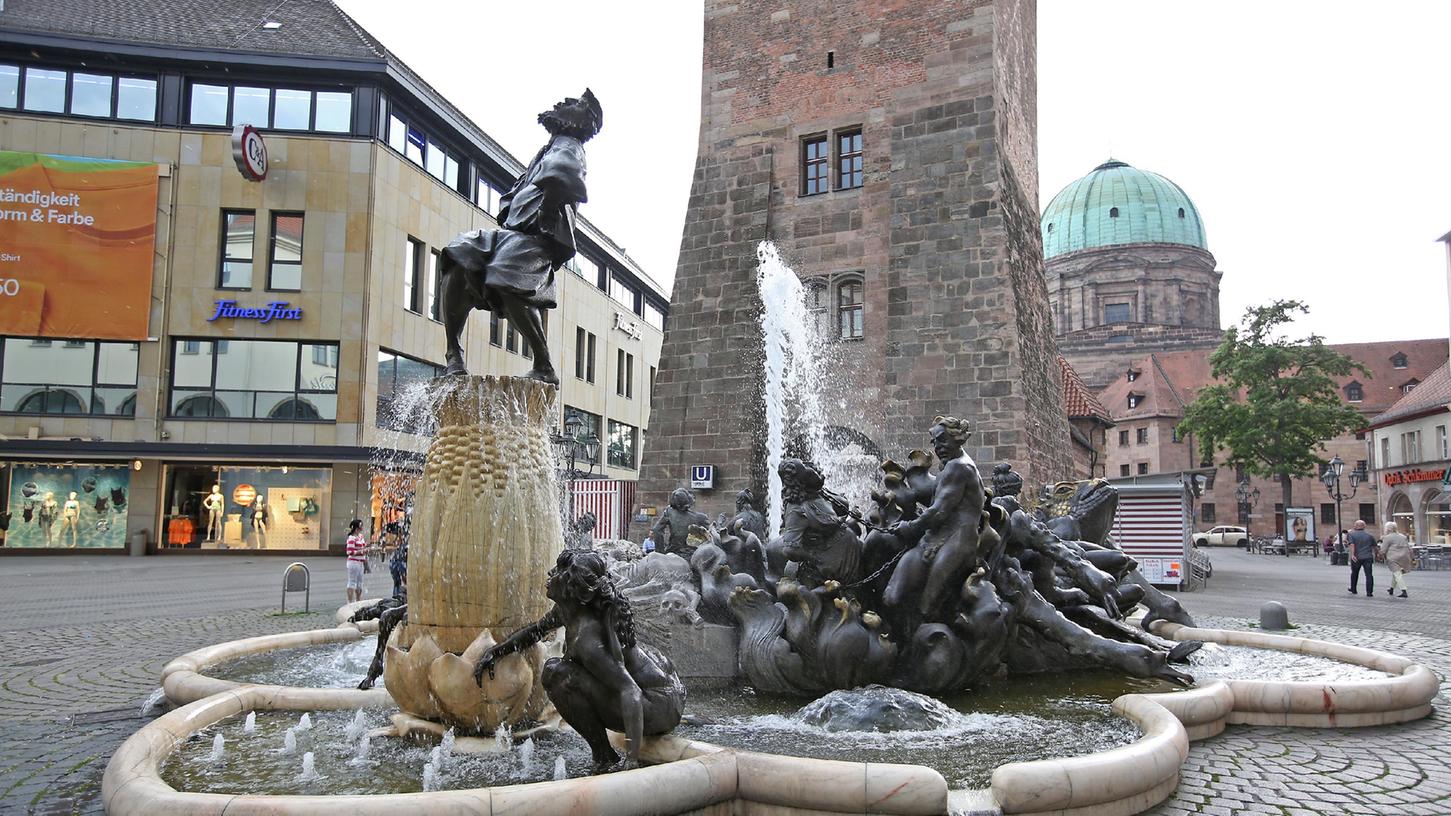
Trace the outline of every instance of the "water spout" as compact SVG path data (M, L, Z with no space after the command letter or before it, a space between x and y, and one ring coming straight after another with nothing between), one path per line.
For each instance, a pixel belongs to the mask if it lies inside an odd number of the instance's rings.
M296 727L298 731L303 731L310 730L313 726L309 713L303 712Z
M295 753L297 747L296 726L289 727L285 733L282 753L287 754Z
M568 778L568 774L564 756L557 757L554 765L553 778L557 782Z
M422 787L424 792L431 792L438 790L438 772L432 761L424 765L422 777Z
M305 782L315 781L322 778L317 772L315 768L315 757L312 751L304 753L302 760L302 769L298 780Z
M219 761L223 758L225 751L225 739L222 733L217 733L214 737L212 751L208 760L214 762Z
M367 726L364 712L360 707L352 719L345 728L345 737L347 741L351 742L355 740L363 733Z
M142 704L140 709L139 716L143 718L161 703L165 698L165 691L161 688L157 688L151 692Z
M244 722L243 733L247 735L255 734L256 729L256 714L255 711L249 712Z
M502 753L506 753L513 749L513 739L511 733L506 725L501 724L496 730L494 735L495 743L495 751Z
M454 729L450 726L445 732L438 747L440 758L444 761L438 765L441 771L443 769L452 762L454 746L456 737Z
M535 747L531 737L525 740L519 747L518 751L519 755L522 775L528 777L532 772L533 758Z
M365 732L359 741L356 753L349 763L351 765L363 765L367 763L370 750L371 737Z

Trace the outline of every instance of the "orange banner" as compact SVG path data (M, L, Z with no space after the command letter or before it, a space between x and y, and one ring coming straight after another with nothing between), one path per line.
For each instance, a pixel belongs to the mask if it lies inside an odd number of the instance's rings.
M144 340L148 335L153 263L156 236L158 183L156 164L0 150L0 334L36 337Z

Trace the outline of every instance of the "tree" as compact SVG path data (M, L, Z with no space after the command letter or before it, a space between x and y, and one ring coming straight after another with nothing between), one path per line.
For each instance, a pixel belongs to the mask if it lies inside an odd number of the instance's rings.
M1292 477L1318 474L1326 461L1317 454L1325 449L1324 441L1365 426L1362 414L1342 401L1335 378L1348 376L1357 371L1369 377L1366 367L1326 346L1317 334L1295 341L1282 337L1282 327L1309 310L1303 302L1292 300L1277 300L1267 305L1248 309L1239 326L1228 328L1220 345L1209 358L1215 383L1202 389L1186 410L1179 432L1196 434L1207 459L1225 453L1225 462L1260 477L1280 480L1285 508L1290 506Z

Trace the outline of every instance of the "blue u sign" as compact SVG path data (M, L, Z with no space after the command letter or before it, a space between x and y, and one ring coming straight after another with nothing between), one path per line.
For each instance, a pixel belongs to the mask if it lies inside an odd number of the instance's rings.
M714 474L714 465L695 465L691 467L691 488L713 488Z

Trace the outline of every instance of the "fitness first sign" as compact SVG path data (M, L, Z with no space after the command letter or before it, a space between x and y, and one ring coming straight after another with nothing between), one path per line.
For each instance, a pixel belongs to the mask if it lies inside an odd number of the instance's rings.
M141 341L148 336L157 223L158 169L154 163L0 150L0 335L51 338L86 338Z

